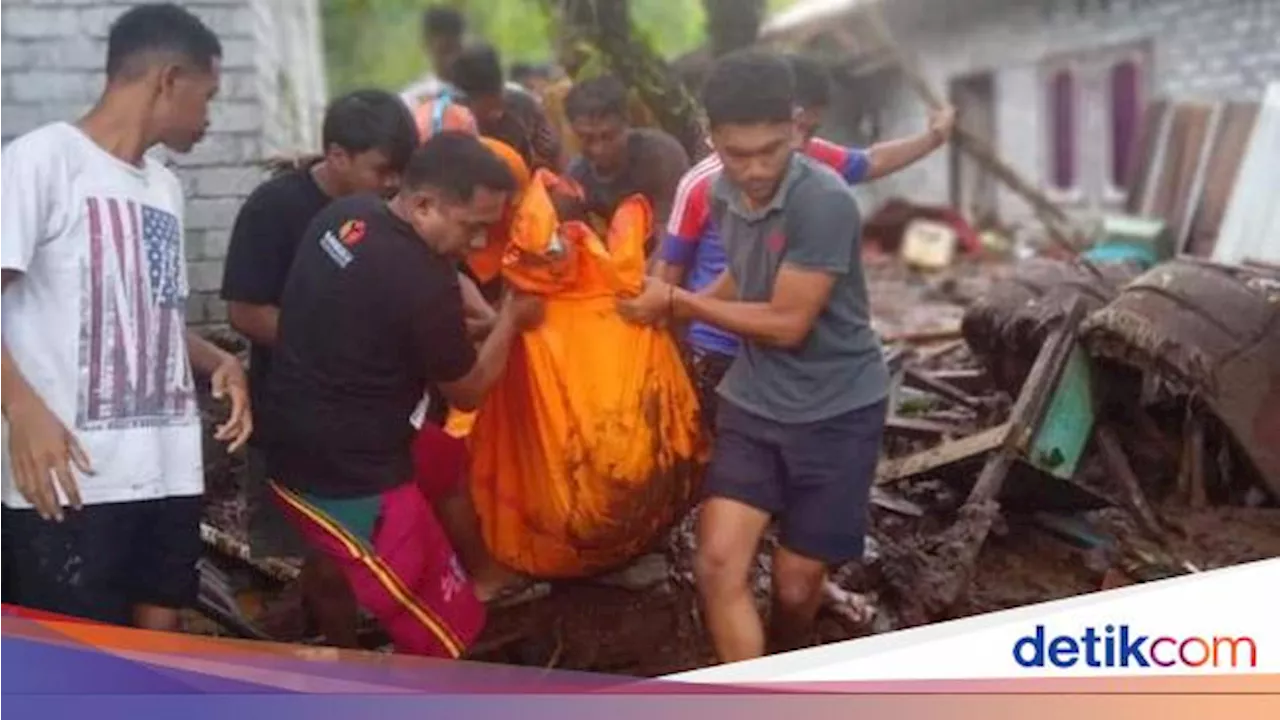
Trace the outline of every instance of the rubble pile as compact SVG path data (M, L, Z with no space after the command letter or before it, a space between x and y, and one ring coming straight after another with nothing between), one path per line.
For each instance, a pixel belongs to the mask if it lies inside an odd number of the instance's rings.
M882 459L872 497L872 529L865 557L833 573L813 641L829 642L1280 555L1280 509L1269 463L1280 382L1263 376L1279 367L1280 280L1259 272L1228 271L1189 261L1169 262L1139 277L1134 267L1103 266L1101 279L1076 263L1047 260L1010 264L961 259L942 272L921 275L890 259L867 266L876 328L884 339L894 382ZM649 676L696 668L714 661L700 622L693 580L695 509L649 554L610 576L555 584L548 595L524 604L491 609L488 626L472 656L477 660ZM236 595L243 613L278 640L310 642L296 596L278 567L251 570L257 583ZM224 460L210 480L210 523L226 530L220 556L234 556L245 535L236 497L238 466ZM776 540L768 537L758 556L752 582L767 618L771 550ZM1224 371L1254 368L1251 394L1235 386ZM1212 286L1208 299L1188 298L1159 288ZM1218 273L1208 281L1161 280L1161 273L1187 276L1202 272ZM1171 307L1150 311L1151 298L1161 298ZM1185 332L1190 321L1205 327Z

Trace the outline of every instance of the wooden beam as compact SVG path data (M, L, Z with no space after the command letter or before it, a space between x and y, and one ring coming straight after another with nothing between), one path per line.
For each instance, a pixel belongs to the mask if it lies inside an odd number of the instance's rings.
M961 328L957 327L886 334L882 339L885 344L901 343L918 344L956 340L961 338Z
M1142 491L1137 477L1117 435L1111 428L1104 426L1095 430L1095 436L1104 461L1111 475L1118 480L1125 493L1125 500L1129 510L1139 521L1143 528L1155 538L1164 539L1164 534L1158 519Z
M1084 301L1077 294L1067 307L1066 317L1041 348L1013 407L1009 414L1009 421L1012 426L999 453L989 458L965 504L980 504L996 498L1004 486L1004 478L1016 457L1025 452L1040 423L1058 385L1058 380L1076 342L1076 329L1084 315Z
M960 389L971 393L978 389L990 385L990 380L985 370L980 368L970 368L968 369L945 369L928 371L928 376L934 379L945 382Z
M976 410L982 409L985 404L982 400L969 394L949 383L914 368L909 367L905 369L904 381L906 385L930 392L960 405Z
M942 438L953 437L963 432L963 426L924 419L893 416L886 420L885 432L891 434L914 438Z
M876 484L892 483L937 472L962 461L981 457L1002 445L1011 425L1006 423L968 436L909 456L881 461L877 469Z

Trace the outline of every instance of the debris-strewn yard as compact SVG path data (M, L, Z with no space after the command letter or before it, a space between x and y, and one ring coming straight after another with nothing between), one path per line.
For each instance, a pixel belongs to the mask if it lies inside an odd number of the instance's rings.
M1031 300L1008 301L1007 294L1029 270L1009 263L959 259L943 272L918 274L895 260L881 259L867 265L876 330L884 337L895 379L891 415L871 511L873 531L864 560L835 572L816 631L814 642L828 642L1087 593L1110 587L1280 556L1280 511L1245 442L1232 433L1232 420L1215 414L1214 398L1167 367L1135 367L1116 360L1116 352L1090 362L1094 387L1104 388L1083 416L1067 397L1081 390L1053 380L1078 371L1079 359L1062 350L1056 376L1034 366L1058 334L1068 350L1078 333L1065 331L1071 294L1055 293L1055 283L1078 275L1053 269L1028 286ZM693 517L673 529L667 542L634 565L605 578L554 584L549 595L523 604L494 610L473 656L488 661L650 676L696 668L713 661L699 618L692 579ZM279 568L249 569L226 544L210 558L227 573L242 616L266 634L283 641L311 642L295 587L267 578ZM209 524L227 533L232 546L244 539L245 516L238 490L240 467L235 459L210 458ZM1037 429L1059 422L1048 456L1040 437L995 472L992 459L1010 447L1008 429ZM766 611L770 538L763 546L756 574L757 595ZM1122 283L1091 303L1090 313L1115 301ZM996 492L975 502L980 477L992 479ZM194 616L192 630L227 632ZM1083 423L1088 433L1073 439L1072 428ZM382 643L376 632L369 633L370 648ZM974 321L976 309L997 315ZM1072 473L1054 472L1065 463L1076 466ZM1264 280L1260 293L1276 293Z

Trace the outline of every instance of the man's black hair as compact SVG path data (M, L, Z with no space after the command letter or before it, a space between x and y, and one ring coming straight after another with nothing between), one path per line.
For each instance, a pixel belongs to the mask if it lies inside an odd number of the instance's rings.
M796 104L804 108L826 107L830 104L831 90L831 78L826 66L819 60L796 54L788 57L792 70L795 84Z
M494 191L513 192L516 188L516 181L506 163L472 134L460 131L442 131L431 136L412 156L402 178L402 187L410 191L431 188L442 192L451 199L462 202L469 202L476 189L481 187Z
M456 39L460 39L464 33L466 24L464 16L456 9L450 7L434 6L425 10L422 17L422 30L423 36L429 38L436 37Z
M187 10L171 3L153 3L138 5L126 11L113 22L109 30L106 70L108 79L139 73L145 67L139 63L148 54L167 54L179 56L190 64L202 70L211 70L214 60L221 57L222 49L219 39L201 20Z
M499 54L493 46L486 43L477 43L465 47L454 61L452 68L453 83L459 90L468 95L494 95L502 92L504 83L502 68Z
M604 117L613 116L625 119L627 115L627 90L621 81L613 75L603 75L574 84L565 99L565 114L571 120L578 117Z
M325 149L335 144L351 153L381 150L396 171L403 170L419 141L416 125L410 112L399 97L386 91L374 89L364 89L351 92L332 101L325 113L322 130L322 142Z
M794 77L789 63L780 56L755 50L736 51L721 58L712 69L703 89L703 103L710 125L775 123L791 121L794 115L795 96Z

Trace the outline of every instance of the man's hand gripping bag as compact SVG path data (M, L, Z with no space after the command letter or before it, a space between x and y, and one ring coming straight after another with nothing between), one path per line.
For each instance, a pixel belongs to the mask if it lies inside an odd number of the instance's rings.
M614 214L605 243L582 221L559 222L550 193L563 187L555 176L540 170L521 198L514 214L503 262L503 275L513 287L547 297L545 321L538 329L523 334L514 348L505 375L475 416L468 437L471 454L471 486L485 542L498 560L522 572L541 577L581 577L623 564L649 549L659 536L692 505L707 455L700 432L697 397L681 361L677 345L667 330L629 325L615 312L614 296L638 293L644 276L643 246L653 224L650 208L640 195L626 200ZM465 417L451 418L451 430L465 432Z

